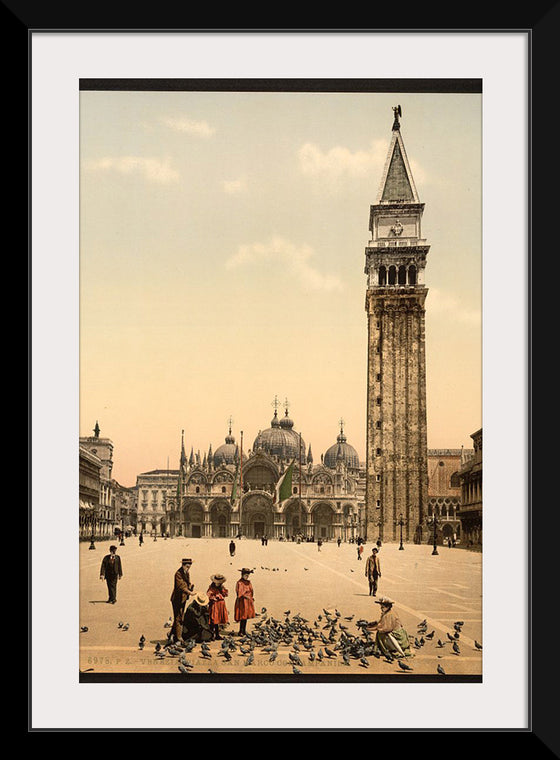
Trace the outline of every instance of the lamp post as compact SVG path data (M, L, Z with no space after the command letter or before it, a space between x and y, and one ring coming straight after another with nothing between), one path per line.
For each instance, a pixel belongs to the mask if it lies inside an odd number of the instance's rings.
M125 516L121 517L121 525L120 546L124 546L125 545L124 538L124 517Z
M94 537L95 517L95 513L93 509L92 510L90 516L92 530L91 528L91 540L89 548L89 550L95 550L96 548L94 541Z
M400 543L399 550L404 550L403 541L402 530L404 523L403 517L401 512L400 517L400 518L397 524L400 526Z
M434 510L434 513L431 522L433 526L433 548L432 555L438 555L437 546L437 526L439 522L436 515Z

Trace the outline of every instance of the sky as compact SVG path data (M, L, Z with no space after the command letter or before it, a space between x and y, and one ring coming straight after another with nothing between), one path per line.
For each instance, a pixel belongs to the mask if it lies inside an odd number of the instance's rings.
M148 92L81 91L80 100L80 436L92 435L96 423L114 445L113 477L123 486L135 486L137 474L155 469L178 468L182 430L187 454L222 445L232 419L232 433L247 453L259 431L270 426L276 397L283 416L286 398L294 427L311 447L315 463L336 440L342 418L347 439L365 462L367 343L365 252L369 239L369 206L375 203L391 137L394 105L402 105L401 132L420 200L425 206L421 231L430 246L425 273L426 301L427 418L428 448L472 448L471 434L482 426L481 212L482 202L481 94L440 93Z

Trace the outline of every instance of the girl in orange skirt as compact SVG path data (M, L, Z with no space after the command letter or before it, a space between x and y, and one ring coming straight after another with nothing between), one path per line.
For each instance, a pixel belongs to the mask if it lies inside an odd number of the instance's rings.
M222 574L216 574L210 577L212 582L207 591L207 595L209 599L209 620L214 640L221 640L221 636L219 635L220 625L226 625L229 621L225 600L228 595L228 591L223 585L226 579Z
M246 631L246 626L247 620L255 617L253 588L248 576L254 571L247 568L241 568L241 578L237 581L236 588L236 599L234 611L234 620L240 624L239 635L245 635Z

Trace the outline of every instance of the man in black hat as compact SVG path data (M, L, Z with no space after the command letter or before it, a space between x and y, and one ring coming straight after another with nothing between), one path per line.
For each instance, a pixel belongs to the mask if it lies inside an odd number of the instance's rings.
M169 637L170 641L180 641L182 636L183 622L183 613L187 599L194 594L194 585L190 580L190 569L192 565L192 558L182 558L181 566L176 572L174 578L174 586L170 600L172 604L173 614L173 622Z
M109 596L107 603L116 604L117 581L123 576L121 559L116 553L118 548L114 545L110 545L110 554L104 556L101 566L100 573L100 580L106 580Z

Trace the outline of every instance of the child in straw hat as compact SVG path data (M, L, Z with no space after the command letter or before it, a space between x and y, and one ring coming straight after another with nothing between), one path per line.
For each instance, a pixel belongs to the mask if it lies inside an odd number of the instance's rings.
M219 635L220 625L226 625L229 621L225 600L228 595L228 591L224 585L226 579L224 575L218 573L211 576L211 584L206 592L209 599L209 618L214 640L220 640L221 636Z

